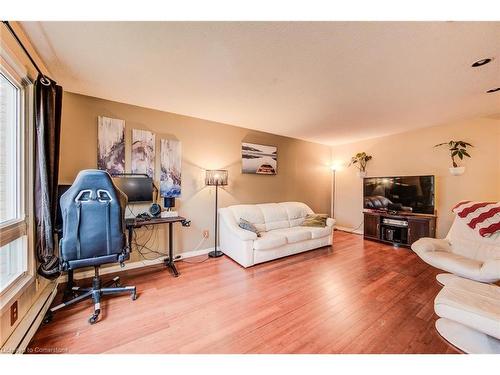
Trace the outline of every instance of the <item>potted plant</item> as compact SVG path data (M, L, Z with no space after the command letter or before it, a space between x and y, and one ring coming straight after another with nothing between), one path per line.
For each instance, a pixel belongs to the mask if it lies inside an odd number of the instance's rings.
M360 152L355 155L351 159L349 166L354 165L358 168L358 176L362 178L366 176L366 166L368 161L372 159L372 156L368 155L364 152Z
M449 150L452 161L452 167L449 168L451 174L455 176L462 175L465 171L465 166L459 166L456 161L457 156L461 161L465 157L471 157L467 151L467 147L473 147L471 144L464 141L455 141L451 140L451 141L443 143L438 144L433 147L447 146Z

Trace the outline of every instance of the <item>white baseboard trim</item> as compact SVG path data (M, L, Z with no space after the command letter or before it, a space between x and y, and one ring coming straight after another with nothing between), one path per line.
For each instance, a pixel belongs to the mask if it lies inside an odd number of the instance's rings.
M131 262L126 262L123 268L119 265L115 265L110 267L104 267L100 269L100 274L102 275L124 271L155 265L162 264L164 260L165 256L162 256L152 260L142 260ZM174 261L176 261L201 255L207 254L215 248L212 247L210 248L190 251L184 252L180 254L175 255ZM74 273L74 279L79 280L87 278L90 278L94 276L94 271L90 270L91 271L78 271ZM58 283L63 283L67 281L67 275L65 274L58 279Z
M2 353L19 354L23 354L43 320L51 304L57 293L58 281L52 281L43 290L35 302L28 311L14 331L10 336L2 347Z
M363 235L363 231L362 229L358 229L354 230L351 228L349 228L341 226L336 225L335 228L337 230L350 233L361 235Z

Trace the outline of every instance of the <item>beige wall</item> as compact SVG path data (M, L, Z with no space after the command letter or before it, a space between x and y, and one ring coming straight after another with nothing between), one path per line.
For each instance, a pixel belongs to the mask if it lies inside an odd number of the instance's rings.
M161 138L179 139L182 143L182 197L176 200L179 214L193 220L190 228L176 227L175 240L177 253L198 249L213 247L214 208L214 188L204 186L205 169L229 169L229 185L219 192L219 207L240 203L276 202L291 200L303 201L317 212L329 213L331 188L329 166L331 154L330 148L322 145L170 113L114 102L102 99L64 92L61 142L60 183L71 183L81 169L96 168L97 148L97 117L101 115L126 120L126 169L130 172L130 157L131 129L145 129L156 133L156 181L159 175L159 144ZM241 141L278 146L278 174L274 176L241 174ZM161 231L155 249L165 249L165 236ZM200 244L204 228L210 230L210 239ZM144 210L149 206L143 206L135 209ZM133 261L139 256L134 251Z
M436 175L436 198L438 219L437 236L445 236L451 224L453 217L449 209L461 199L480 200L500 200L500 119L491 118L483 118L439 126L333 147L332 156L334 160L347 161L356 153L364 151L373 156L367 167L368 176L418 175L431 174ZM362 181L357 175L354 166L337 172L335 209L338 225L349 228L355 228L363 221L362 212ZM475 146L470 152L472 158L465 160L462 164L467 167L463 176L451 176L448 169L452 164L446 149L434 149L433 145L451 140L466 140Z
M2 300L2 304L6 303L0 314L0 346L2 346L18 325L39 296L42 291L49 283L46 279L37 276L35 270L36 266L31 263L29 272L34 275L32 282L24 288L16 293L10 301ZM0 27L0 39L1 47L6 49L8 53L13 54L15 59L24 66L27 71L30 78L34 79L39 75L6 27L3 23ZM16 22L10 22L16 33L30 53L42 71L46 74L50 73L34 50L30 42ZM19 318L13 326L10 325L10 306L17 300L18 302ZM32 257L32 263L34 263L34 254L30 254Z

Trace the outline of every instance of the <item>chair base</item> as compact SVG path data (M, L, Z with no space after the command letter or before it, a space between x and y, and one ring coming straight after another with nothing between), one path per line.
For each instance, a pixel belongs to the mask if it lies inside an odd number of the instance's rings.
M88 321L91 325L97 322L101 311L100 302L102 296L123 293L131 293L132 300L137 300L136 286L120 286L119 282L120 278L116 277L101 287L101 281L98 270L98 267L95 267L95 275L92 283L92 287L88 288L82 288L75 286L71 287L71 291L76 297L64 302L49 309L44 319L44 323L48 323L52 321L55 312L61 309L80 302L90 298L94 301L94 311ZM65 291L65 295L68 295L68 291Z
M473 354L500 354L500 340L459 323L445 318L441 318L436 321L435 326L439 334L448 342L455 347L466 353Z

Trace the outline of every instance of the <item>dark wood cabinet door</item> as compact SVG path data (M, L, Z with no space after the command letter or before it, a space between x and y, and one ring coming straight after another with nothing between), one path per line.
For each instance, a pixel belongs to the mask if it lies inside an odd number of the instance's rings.
M430 237L430 220L422 220L408 219L408 235L409 245L413 244L414 242L423 237Z
M377 215L373 215L368 213L364 213L364 236L370 238L379 239L379 216Z

